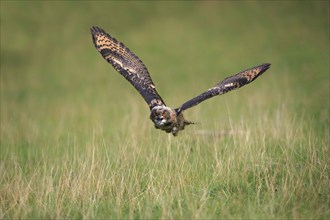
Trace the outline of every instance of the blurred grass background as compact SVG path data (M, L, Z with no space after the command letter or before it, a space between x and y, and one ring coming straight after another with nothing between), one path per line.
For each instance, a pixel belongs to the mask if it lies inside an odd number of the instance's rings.
M220 1L181 2L85 1L71 2L53 1L1 1L1 171L2 217L58 217L65 216L101 217L107 214L118 217L206 217L303 217L307 212L309 217L329 217L329 190L325 188L329 181L329 48L329 1ZM255 213L261 205L246 193L239 194L248 200L244 205L232 202L231 197L220 201L222 212L214 211L219 204L211 200L209 207L200 210L194 206L180 207L180 201L165 200L173 206L163 208L164 204L151 208L147 205L125 207L123 211L111 203L91 203L80 207L79 212L74 208L62 209L56 214L52 213L52 200L41 196L39 201L34 191L40 187L37 183L30 185L34 178L48 177L54 181L71 175L71 170L83 170L83 165L97 150L102 173L115 166L111 162L123 159L122 173L131 167L140 181L148 171L148 166L158 164L151 159L172 164L166 171L161 165L155 167L157 173L164 171L164 183L169 175L178 175L178 179L185 178L179 172L198 171L201 177L189 176L200 184L211 176L207 162L216 154L219 161L224 160L222 153L233 159L246 150L240 140L245 142L250 138L256 142L254 150L258 151L258 140L263 140L271 150L267 158L260 158L264 162L280 155L276 147L280 143L292 144L294 152L300 152L303 158L312 158L317 175L312 178L319 186L318 190L324 194L320 197L309 190L310 205L303 206L305 196L293 201L287 209L270 210L265 207L259 213ZM160 94L169 106L176 107L228 76L253 66L268 62L272 64L270 70L252 84L239 90L208 101L186 112L186 119L202 123L197 126L188 127L177 139L168 139L166 134L154 129L149 117L148 108L135 90L103 60L93 46L89 28L94 25L101 27L122 42L141 58L149 70ZM27 187L31 189L23 206L17 201L23 198L21 193L15 197L10 195ZM69 196L59 204L76 204L80 197L72 202ZM227 168L242 172L239 162L231 167L228 162ZM180 167L180 159L172 155L181 155L188 160ZM112 178L111 172L106 175L100 174L106 183ZM231 185L236 177L228 175L226 184ZM198 153L191 158L187 156L191 148ZM145 199L151 204L155 202L151 196ZM23 185L14 187L20 177ZM278 205L283 204L284 198L273 203ZM100 198L106 197L107 192L101 191ZM183 200L191 199L188 191ZM200 196L209 204L208 197ZM88 171L94 171L94 162ZM196 168L201 160L204 166ZM227 194L236 192L227 188ZM152 211L148 212L142 207L149 207ZM242 131L240 138L234 136ZM233 151L222 150L233 147ZM54 175L50 170L57 170ZM91 186L90 193L95 189Z

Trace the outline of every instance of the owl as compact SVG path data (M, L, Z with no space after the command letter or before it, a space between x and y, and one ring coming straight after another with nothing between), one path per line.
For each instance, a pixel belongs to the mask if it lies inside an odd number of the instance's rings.
M96 48L105 60L111 64L125 79L131 83L140 94L148 105L150 110L150 118L156 129L159 129L177 136L180 130L184 130L184 127L194 123L185 119L183 115L184 111L212 97L226 93L232 90L237 89L253 81L263 73L270 67L269 63L262 64L243 71L236 74L225 79L206 91L182 104L180 107L174 109L167 106L160 95L159 95L146 67L142 61L122 43L111 36L102 29L98 27L92 27L91 31L93 42Z

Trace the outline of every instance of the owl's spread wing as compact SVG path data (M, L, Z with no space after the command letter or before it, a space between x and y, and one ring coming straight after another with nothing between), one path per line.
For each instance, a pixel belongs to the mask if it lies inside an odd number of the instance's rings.
M177 113L179 113L200 103L212 97L217 95L221 95L230 91L233 90L237 89L253 81L270 67L270 66L271 65L266 63L243 71L235 75L229 77L225 79L213 87L198 96L193 98L190 100L186 102L180 107L176 109Z
M92 27L91 30L92 35L94 44L96 48L100 53L106 61L107 61L122 75L137 89L147 103L151 110L154 106L161 105L166 105L156 90L153 82L146 67L141 60L126 47L120 42L115 39L108 34L102 29L98 27Z

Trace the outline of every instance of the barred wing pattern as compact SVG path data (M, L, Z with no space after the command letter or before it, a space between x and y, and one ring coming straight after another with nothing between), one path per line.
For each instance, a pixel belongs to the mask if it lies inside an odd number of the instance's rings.
M221 95L230 91L233 90L237 89L253 81L270 67L270 64L266 63L243 71L235 75L229 77L225 79L216 85L205 92L194 98L186 102L180 107L176 109L175 109L178 115L179 114L183 111L196 105L208 99L217 95Z
M152 80L146 67L140 59L128 49L125 45L109 35L102 29L98 27L92 27L91 30L92 35L94 44L96 48L107 62L108 62L123 76L135 87L142 96L149 106L150 110L151 109L156 106L161 105L165 105L165 103L157 92L154 84Z

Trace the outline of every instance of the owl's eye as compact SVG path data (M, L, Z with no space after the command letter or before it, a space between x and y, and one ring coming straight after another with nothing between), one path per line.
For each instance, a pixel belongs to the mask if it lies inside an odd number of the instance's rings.
M167 115L165 110L162 114L163 117L166 117Z

